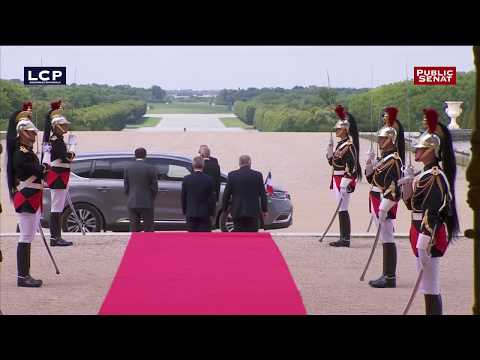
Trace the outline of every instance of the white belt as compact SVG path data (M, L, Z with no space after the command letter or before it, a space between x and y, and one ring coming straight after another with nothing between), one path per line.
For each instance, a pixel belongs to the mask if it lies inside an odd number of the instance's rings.
M63 163L61 159L55 159L51 164L52 168L53 167L70 168L71 167L70 163Z
M333 174L335 176L343 176L345 173L345 171L334 171Z
M422 221L423 219L423 213L413 212L412 213L412 220L417 221Z
M383 192L381 189L376 186L373 186L371 189L372 192L376 192L381 193Z
M24 181L20 181L20 183L17 187L17 191L20 191L25 188L30 188L39 189L39 190L43 189L43 185L40 183L34 183L34 182L37 178L37 177L33 175Z

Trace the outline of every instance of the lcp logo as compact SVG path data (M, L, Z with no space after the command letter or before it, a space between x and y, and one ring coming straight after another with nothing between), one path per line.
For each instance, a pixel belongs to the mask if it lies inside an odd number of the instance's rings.
M66 85L66 67L24 67L24 85Z
M415 66L414 69L414 85L456 85L456 67L419 67Z

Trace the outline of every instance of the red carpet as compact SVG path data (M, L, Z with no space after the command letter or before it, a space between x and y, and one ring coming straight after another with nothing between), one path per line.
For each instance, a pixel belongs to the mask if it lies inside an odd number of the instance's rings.
M114 280L98 314L143 314L201 315L205 314L258 315L305 315L306 311L296 285L280 252L270 235L266 233L138 233L132 235Z

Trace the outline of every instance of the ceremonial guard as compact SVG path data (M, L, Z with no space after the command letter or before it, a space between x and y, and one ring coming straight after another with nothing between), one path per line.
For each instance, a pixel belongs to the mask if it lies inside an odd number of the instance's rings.
M69 246L74 244L61 238L62 226L62 214L64 209L68 188L67 190L70 174L70 167L75 155L73 152L67 151L67 147L64 141L64 134L68 132L68 126L70 123L65 117L62 112L63 109L61 100L51 103L51 109L48 113L45 122L43 142L43 156L42 163L51 165L46 177L47 186L50 188L51 196L50 229L51 236L50 241L50 246Z
M339 139L334 152L333 147L333 139L330 140L327 150L327 158L329 163L332 168L332 177L330 187L335 193L338 209L338 213L340 229L340 240L328 244L336 247L350 247L351 224L348 210L350 198L355 189L357 179L361 179L361 168L359 162L359 137L357 124L353 116L341 105L337 105L335 111L339 119L335 125L336 135Z
M49 165L42 165L33 150L38 130L31 120L32 102L24 103L22 111L18 111L10 117L7 135L7 173L9 194L14 206L19 225L20 235L17 251L17 266L18 274L17 285L21 287L38 287L42 286L42 280L33 279L30 274L30 259L31 243L40 224L43 189L42 180L46 174Z
M369 285L376 288L396 288L396 274L397 256L396 245L394 239L394 221L396 218L398 203L401 197L400 188L398 182L402 176L403 162L405 158L405 153L404 132L401 123L397 120L398 109L394 107L386 107L384 114L384 126L377 132L378 144L381 152L381 156L380 160L375 159L375 155L372 150L368 151L365 173L368 182L372 185L369 196L369 208L379 232L379 236L383 244L383 274L378 279L370 281Z
M439 284L439 269L440 259L444 254L450 242L458 233L459 228L455 202L455 173L456 165L450 131L439 122L437 112L433 109L424 109L424 123L428 128L421 136L415 146L415 161L424 163L423 171L414 177L410 175L405 177L402 181L403 198L408 208L412 213L412 222L410 232L410 241L412 249L417 259L417 268L420 278L420 289L425 296L426 315L442 315L442 303Z

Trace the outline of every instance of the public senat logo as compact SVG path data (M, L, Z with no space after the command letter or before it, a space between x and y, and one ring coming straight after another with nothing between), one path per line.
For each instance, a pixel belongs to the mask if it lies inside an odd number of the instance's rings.
M456 85L456 67L434 67L430 66L420 67L415 66L414 69L414 85Z
M66 85L66 67L24 67L24 85Z

